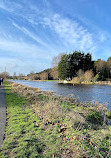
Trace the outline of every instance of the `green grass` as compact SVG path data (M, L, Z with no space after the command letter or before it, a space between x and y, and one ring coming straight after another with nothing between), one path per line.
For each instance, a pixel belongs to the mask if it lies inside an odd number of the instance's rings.
M1 147L0 157L4 157L2 158L9 157L17 158L19 157L23 158L32 157L43 157L41 153L42 153L43 148L43 144L42 143L38 138L35 133L36 133L36 128L34 128L34 124L35 118L33 113L31 109L26 107L25 106L26 102L27 102L25 98L21 97L17 94L11 92L11 89L10 84L5 84L6 95L7 109L7 124L6 128L5 139L3 142L2 149Z
M71 104L67 102L58 100L50 96L48 96L42 93L37 95L27 93L28 88L23 88L23 92L21 87L17 88L17 84L15 87L11 87L11 83L5 82L4 86L6 91L7 115L7 120L5 136L2 146L0 150L0 158L52 158L50 157L60 158L66 156L67 158L72 156L77 158L82 157L104 157L111 158L111 127L107 126L102 126L103 118L100 113L95 110L89 107L85 106L81 106L77 103ZM16 89L16 93L11 90ZM98 126L98 128L95 127Z

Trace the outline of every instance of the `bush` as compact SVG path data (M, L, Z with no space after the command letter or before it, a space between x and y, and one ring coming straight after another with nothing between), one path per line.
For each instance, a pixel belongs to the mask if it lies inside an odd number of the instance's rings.
M92 70L87 70L84 74L84 81L89 82L91 82L93 78L94 75Z
M107 111L105 114L110 120L111 118L111 111Z
M96 74L93 79L93 83L94 82L98 81L99 77L99 76L100 75Z
M103 123L103 119L102 115L98 112L91 111L87 116L86 119L89 123L96 124L98 124L102 125Z

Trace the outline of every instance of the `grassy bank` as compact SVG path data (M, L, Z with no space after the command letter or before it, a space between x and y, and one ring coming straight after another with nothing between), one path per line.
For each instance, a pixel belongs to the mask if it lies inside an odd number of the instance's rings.
M103 105L79 104L75 99L71 98L59 98L51 94L46 92L42 92L38 89L19 85L14 83L12 84L8 82L4 84L6 92L7 112L7 120L5 137L0 153L0 158L52 158L66 158L93 157L104 157L111 158L111 127L107 125L107 121L105 116L103 116L103 113L107 113L106 109L101 106Z

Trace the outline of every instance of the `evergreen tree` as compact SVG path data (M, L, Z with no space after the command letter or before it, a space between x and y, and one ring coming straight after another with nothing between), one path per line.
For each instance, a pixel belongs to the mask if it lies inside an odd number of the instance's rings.
M71 80L75 75L76 77L77 73L80 69L84 71L88 70L93 69L94 65L94 62L92 60L91 54L87 53L85 56L85 53L81 52L79 52L75 51L75 52L72 53L74 54L68 54L68 55L66 54L62 57L58 65L58 77L61 79L66 79L70 78Z

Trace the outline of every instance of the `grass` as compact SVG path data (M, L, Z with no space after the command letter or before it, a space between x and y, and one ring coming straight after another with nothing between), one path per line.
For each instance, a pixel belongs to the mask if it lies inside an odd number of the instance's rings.
M61 157L65 158L73 157L77 158L82 157L80 158L87 157L104 157L111 158L111 127L103 124L104 121L103 112L97 110L100 108L94 105L85 104L85 105L77 103L75 99L69 98L71 99L65 98L58 98L55 96L53 96L49 93L44 92L44 93L37 89L10 83L7 82L4 84L6 92L7 112L7 122L6 127L5 138L2 146L0 150L0 157L3 158L55 158L61 158Z
M6 95L7 109L7 124L6 128L5 139L3 142L3 144L1 150L0 157L15 157L13 158L20 157L24 157L22 158L29 157L34 157L35 154L35 157L39 157L42 155L40 154L42 151L42 144L35 134L36 130L34 127L34 115L31 109L25 107L26 102L27 102L25 98L23 97L21 97L17 94L11 92L11 88L9 84L5 84Z

